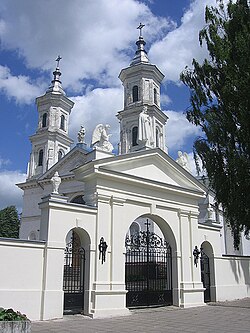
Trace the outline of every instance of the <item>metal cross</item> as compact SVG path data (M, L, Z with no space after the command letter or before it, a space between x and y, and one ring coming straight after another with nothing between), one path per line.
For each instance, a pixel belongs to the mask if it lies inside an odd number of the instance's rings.
M136 28L140 30L140 37L142 37L142 30L145 25L141 23L140 24L140 25Z
M59 63L62 58L59 54L56 60L55 61L57 62L57 66L59 69Z

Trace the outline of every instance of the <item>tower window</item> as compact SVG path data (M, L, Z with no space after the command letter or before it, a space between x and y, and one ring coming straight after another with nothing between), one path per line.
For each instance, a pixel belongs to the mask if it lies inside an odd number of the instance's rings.
M154 103L157 104L157 91L155 87L154 90Z
M61 115L60 128L60 129L65 130L65 116L63 115Z
M132 128L132 146L134 146L138 145L138 140L137 142L138 134L138 127L136 126Z
M47 125L47 113L44 113L42 117L42 127L46 127Z
M39 152L38 162L38 166L42 166L43 164L43 150L42 148Z
M59 161L63 158L63 154L64 155L62 150L59 150L58 155L58 161Z
M137 102L139 99L139 89L137 85L133 86L132 90L133 102Z
M160 133L158 128L156 128L156 147L159 147L160 141Z

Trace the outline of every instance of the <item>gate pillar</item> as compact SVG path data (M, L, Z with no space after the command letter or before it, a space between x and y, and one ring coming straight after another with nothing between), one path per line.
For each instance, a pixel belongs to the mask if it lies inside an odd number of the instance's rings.
M179 214L180 250L180 260L179 264L180 280L180 307L189 307L205 305L204 302L204 289L201 280L200 275L201 277L200 265L195 266L193 256L193 251L194 247L198 244L198 212L196 213L193 212L180 210L178 216Z
M55 206L62 204L67 202L67 198L56 195L49 195L41 199L43 201L38 205L41 209L41 222L40 239L45 240L46 243L43 266L43 275L41 278L42 289L41 302L41 320L46 320L63 317L63 303L64 293L62 288L63 284L63 270L64 256L65 244L56 241L52 230L53 219L51 215L51 212Z
M124 281L124 238L121 242L119 238L121 228L122 220L124 212L124 200L106 195L102 195L98 193L97 197L98 205L97 229L95 266L95 276L91 296L91 303L92 303L90 315L95 318L113 315L125 315L129 314L129 310L126 307L125 303L126 297L126 293ZM105 260L102 260L102 253L100 253L100 243L101 237L107 244L107 248L105 256Z

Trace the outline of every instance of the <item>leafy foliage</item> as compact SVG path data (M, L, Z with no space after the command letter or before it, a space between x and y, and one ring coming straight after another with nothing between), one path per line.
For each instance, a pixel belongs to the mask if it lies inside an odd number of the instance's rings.
M229 1L226 6L222 0L217 0L218 7L207 7L205 13L206 26L200 32L199 36L200 44L206 43L210 58L199 64L194 58L193 63L193 69L186 68L181 75L181 80L192 90L190 99L191 105L187 112L187 119L195 125L200 126L204 135L196 140L194 144L194 154L196 159L200 157L209 179L210 185L216 192L216 200L223 206L226 218L231 228L234 238L234 246L238 247L240 243L240 232L244 230L247 235L250 229L250 95L249 91L250 83L250 14L249 1L245 0Z
M16 210L15 206L10 206L0 210L0 237L14 238L18 238L19 233L19 229L20 223L17 210Z
M0 308L0 321L26 321L29 319L25 316L27 315L22 314L19 312L18 311L16 312L12 309L8 309Z

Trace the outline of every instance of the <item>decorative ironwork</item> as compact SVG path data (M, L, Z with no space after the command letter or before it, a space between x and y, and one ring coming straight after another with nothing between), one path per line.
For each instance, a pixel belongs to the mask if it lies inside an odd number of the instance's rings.
M106 242L105 242L103 237L101 237L100 242L98 246L99 250L99 260L101 260L102 265L105 262L106 258L106 251L108 246Z
M210 284L210 271L209 258L206 254L202 248L201 248L200 254L201 253L200 261L201 265L201 280L205 289L204 294L204 302L209 302L211 301Z
M157 305L172 305L172 264L171 247L165 240L153 232L149 232L149 225L147 221L147 230L130 236L127 236L125 240L126 254L125 276L127 293L127 307Z
M164 238L163 240L160 236L152 232L142 231L137 234L131 235L132 236L127 236L125 240L125 246L128 248L136 250L137 249L148 246L152 248L164 249L169 246L169 245Z
M68 311L76 313L80 312L83 308L84 292L84 282L85 250L81 246L80 240L78 235L74 231L72 235L72 239L66 246L64 256L64 278L63 282L64 298L64 309L67 314L67 310Z
M194 261L194 265L197 267L198 262L200 253L200 251L199 251L197 246L196 245L193 251Z

